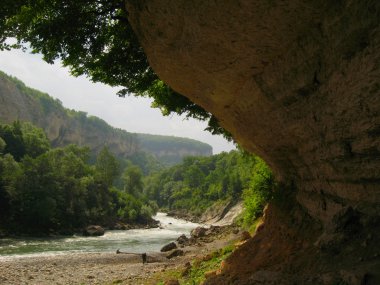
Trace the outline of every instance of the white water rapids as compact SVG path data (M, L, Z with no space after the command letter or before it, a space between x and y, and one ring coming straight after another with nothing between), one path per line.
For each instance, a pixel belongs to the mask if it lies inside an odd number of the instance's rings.
M162 246L174 240L182 234L189 235L190 231L200 225L198 224L166 216L166 213L159 213L153 218L161 222L161 228L143 229L120 231L115 230L106 232L104 236L96 237L88 237L78 236L54 238L22 238L0 239L0 260L11 259L21 257L48 255L59 255L83 252L115 252L118 248L122 251L139 253L159 251Z

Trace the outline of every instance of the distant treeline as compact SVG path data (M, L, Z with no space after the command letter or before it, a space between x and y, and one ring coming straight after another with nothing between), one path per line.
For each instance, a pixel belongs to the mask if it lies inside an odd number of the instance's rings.
M29 123L14 122L12 125L0 124L0 231L13 234L32 234L71 233L89 224L99 224L107 226L119 221L127 223L148 223L158 207L143 195L142 186L143 173L140 168L129 161L119 161L105 148L99 153L93 165L89 164L89 148L72 145L62 148L52 149L48 140L42 129L36 127Z

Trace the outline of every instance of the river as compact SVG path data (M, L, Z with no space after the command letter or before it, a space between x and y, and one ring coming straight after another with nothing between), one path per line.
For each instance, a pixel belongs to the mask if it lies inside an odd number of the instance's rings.
M122 251L133 252L138 253L159 251L162 246L175 239L182 234L188 235L190 231L200 224L193 223L167 216L165 213L158 213L153 218L160 221L162 228L140 229L121 231L114 230L106 232L103 236L97 237L86 237L80 236L49 238L22 238L0 239L0 261L20 257L29 257L47 255L60 255L72 253L89 252L115 252L118 248Z

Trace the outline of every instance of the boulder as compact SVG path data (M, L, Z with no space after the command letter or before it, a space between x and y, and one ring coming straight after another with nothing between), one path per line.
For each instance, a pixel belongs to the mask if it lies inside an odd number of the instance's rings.
M188 240L188 244L190 245L194 245L196 242L196 238L194 237L190 237Z
M219 226L215 226L211 225L209 229L206 230L205 234L206 236L214 233L219 233L221 229L221 227Z
M83 230L83 235L86 236L100 236L104 235L105 231L104 228L98 225L91 225L87 227Z
M186 244L189 240L186 236L187 235L183 234L177 238L177 240L178 244L182 245Z
M179 256L183 256L184 255L184 251L180 249L176 249L172 250L167 256L166 255L167 259L171 259L171 258Z
M173 242L170 243L162 247L160 251L162 252L166 252L177 248L177 245Z
M191 232L191 237L197 238L205 236L207 229L203 227L198 227L194 229Z

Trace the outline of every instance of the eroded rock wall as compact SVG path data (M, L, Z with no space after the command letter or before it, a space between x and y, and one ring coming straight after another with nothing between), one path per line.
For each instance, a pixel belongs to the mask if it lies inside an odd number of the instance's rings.
M316 237L308 243L322 246L336 239L343 224L358 223L357 231L362 232L378 222L380 204L380 1L324 1L302 0L289 1L249 0L208 1L166 0L126 0L127 6L132 24L153 68L161 78L173 88L214 114L244 148L263 157L275 171L278 180L295 191L294 206L298 207L320 227Z

